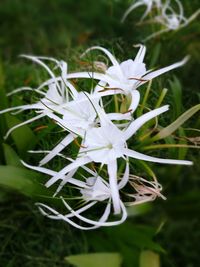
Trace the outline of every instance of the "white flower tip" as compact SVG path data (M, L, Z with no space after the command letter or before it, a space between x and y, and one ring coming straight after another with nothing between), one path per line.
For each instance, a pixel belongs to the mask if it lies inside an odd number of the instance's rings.
M194 163L192 161L184 160L180 160L182 161L182 165L192 166Z
M18 55L20 57L26 58L30 57L30 55L22 54Z
M24 161L20 159L20 161L23 165L27 167L27 165Z
M144 46L143 44L139 43L137 44L135 44L132 46L136 48Z
M87 49L86 50L86 51L81 54L80 57L81 58L85 56L86 54L92 50L98 49L102 49L102 47L98 46L93 46Z
M187 63L191 57L192 56L188 55L184 57L182 61L182 63L183 65Z

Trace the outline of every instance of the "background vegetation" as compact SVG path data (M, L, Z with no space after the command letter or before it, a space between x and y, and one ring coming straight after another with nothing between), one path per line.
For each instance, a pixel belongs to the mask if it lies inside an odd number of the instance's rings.
M142 251L150 250L160 254L162 267L199 267L199 255L198 251L200 235L199 221L200 199L200 179L199 151L182 149L177 150L169 149L164 156L184 158L187 154L187 158L194 161L194 167L155 166L157 176L164 189L168 201L158 200L151 204L131 209L129 221L118 227L85 232L75 229L62 222L55 222L41 216L34 204L35 192L26 191L28 187L22 189L15 167L19 166L17 154L22 158L29 160L30 156L25 152L28 147L52 146L54 142L52 135L48 135L48 142L44 141L44 136L50 130L35 131L39 123L16 133L5 142L2 137L10 126L16 123L16 118L24 120L27 115L21 114L17 116L0 116L0 164L14 166L9 173L0 170L0 180L7 176L10 181L9 187L0 182L0 267L40 267L69 266L65 259L69 255L82 253L101 252L118 252L122 255L124 267L139 266L139 259ZM150 26L135 27L135 23L141 14L137 12L131 14L124 24L120 24L120 19L131 1L103 0L96 1L90 0L47 0L0 0L0 109L19 104L31 97L26 94L6 99L3 92L12 90L23 85L35 86L45 78L45 73L34 65L18 57L19 53L50 56L65 60L70 63L71 68L75 69L80 62L79 54L92 45L101 45L111 50L121 60L133 58L137 51L132 47L153 30ZM200 26L197 20L178 32L166 34L147 43L147 51L146 62L148 67L159 67L167 65L182 59L185 55L190 54L191 58L186 66L163 76L153 83L151 94L152 103L159 95L163 87L169 88L165 101L171 105L171 109L165 123L171 122L187 109L199 103L200 97L199 89L200 35ZM200 123L199 113L185 124L176 134L177 142L188 142L193 145L200 142L199 132L191 129L199 129ZM199 7L199 0L188 1L184 0L185 13L188 17ZM25 194L17 193L16 188L20 191ZM37 162L37 158L32 157L33 161Z

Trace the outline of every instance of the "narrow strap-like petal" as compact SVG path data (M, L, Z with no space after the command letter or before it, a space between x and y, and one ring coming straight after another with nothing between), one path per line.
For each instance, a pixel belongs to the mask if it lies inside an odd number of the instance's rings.
M123 176L118 185L118 188L121 189L125 186L126 186L127 182L128 184L129 178L129 173L130 175L129 168L129 164L127 160L125 171Z
M40 162L40 166L41 166L47 163L52 159L66 147L74 140L74 138L72 134L68 134L59 144L52 149L50 153L45 156Z
M42 113L42 114L39 115L24 122L18 124L9 129L9 130L6 134L4 138L5 139L9 138L8 137L11 133L11 132L20 127L30 123L41 118L45 116L46 115Z
M134 89L131 93L131 103L129 107L129 109L133 115L134 112L137 108L139 104L140 99L140 95L139 91L135 90Z
M152 162L159 163L167 164L184 165L192 165L193 163L193 162L185 160L166 159L159 158L146 155L129 149L124 149L123 152L126 156L141 160Z
M139 1L129 7L124 14L121 20L122 24L123 23L129 14L135 9L140 6L144 5L143 1Z
M144 76L143 79L151 80L156 77L161 75L162 74L172 70L179 67L183 66L188 61L189 57L190 56L186 56L182 61L175 63L169 66L163 68L156 71L154 71Z
M118 75L121 77L123 77L123 74L119 63L113 55L106 49L102 47L98 46L94 46L90 48L85 51L82 56L83 56L89 52L93 50L99 50L103 52L107 55L111 62L112 62L113 66L115 66L118 72Z
M60 171L54 176L50 179L49 180L45 185L46 187L50 187L53 184L60 179L62 179L63 181L64 176L68 173L74 169L82 166L83 165L87 164L92 161L87 157L83 157L85 158L78 158L73 162L69 164Z
M20 56L31 60L32 60L32 61L37 63L46 69L46 70L54 80L54 82L56 85L58 90L61 92L61 89L59 84L55 78L56 78L54 74L48 66L37 57L28 55L22 55Z
M115 160L116 161L109 162L107 166L109 178L109 182L110 186L112 200L113 204L114 212L116 214L120 214L121 210L120 205L120 199L118 186L117 181L117 161Z
M154 118L159 115L165 112L169 109L169 106L167 105L164 106L156 109L146 113L141 116L132 122L124 132L125 139L127 140L134 134L135 134L137 130L147 122L153 118Z

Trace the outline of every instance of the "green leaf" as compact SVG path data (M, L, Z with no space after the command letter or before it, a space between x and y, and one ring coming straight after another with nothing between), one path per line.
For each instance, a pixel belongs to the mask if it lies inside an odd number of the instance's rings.
M129 206L131 207L127 207L127 212L129 217L133 216L137 216L140 215L145 214L152 210L152 203L144 203L144 204Z
M11 166L0 166L0 185L8 187L8 188L16 190L25 195L29 197L38 197L43 195L46 196L51 195L48 189L47 189L37 181L38 178L38 181L40 177L41 176L36 173L35 172L17 167Z
M4 143L3 146L5 161L7 165L9 165L19 167L23 167L23 164L21 162L19 157L12 147L7 144Z
M23 156L29 149L33 149L33 148L36 143L36 138L34 134L30 128L26 125L23 126L18 128L11 133L11 135L17 147L20 156ZM11 115L7 114L5 115L8 127L9 128L13 127L13 126L18 124L22 122L15 117Z
M122 259L120 254L118 253L92 253L88 254L85 254L73 255L65 258L65 259L68 263L72 264L77 267L103 267L101 266L108 267L120 267L122 262Z
M107 235L110 236L112 241L119 245L123 242L128 245L131 246L136 247L140 249L150 249L159 252L165 252L163 248L160 245L153 241L153 237L154 237L156 231L153 228L145 226L139 225L135 225L127 222L115 227L102 229L102 231L106 232Z
M161 43L157 43L154 48L152 52L152 55L150 65L150 69L154 67L156 66L154 65L156 65L160 55L161 49Z
M172 81L169 81L172 92L173 100L173 113L174 113L173 117L174 119L181 114L182 110L182 87L180 81L174 76Z
M169 136L175 131L185 122L196 113L200 110L200 104L199 104L197 105L196 105L185 112L172 123L168 126L164 128L156 135L150 140L152 141L156 141L165 138Z
M140 255L140 265L138 266L143 267L160 267L160 261L159 254L152 252L154 251L145 250L147 251L142 251Z

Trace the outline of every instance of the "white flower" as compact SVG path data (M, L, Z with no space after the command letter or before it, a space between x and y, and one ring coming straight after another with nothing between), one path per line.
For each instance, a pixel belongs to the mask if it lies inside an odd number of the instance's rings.
M182 61L175 63L171 65L155 71L147 70L146 65L144 62L144 58L146 53L146 47L142 45L137 45L140 47L138 52L134 60L129 59L120 63L117 60L107 49L101 47L95 46L88 49L83 55L84 55L92 50L100 50L106 54L112 63L113 65L108 68L105 74L107 78L105 80L102 76L101 84L97 86L95 92L101 92L102 90L102 84L107 88L104 93L102 92L101 95L120 94L132 95L132 105L136 105L134 106L137 107L139 100L140 95L134 91L140 86L156 77L161 75L173 69L183 66L187 61L189 57L185 57Z
M197 17L200 13L200 9L199 9L187 19L184 15L184 11L182 3L178 0L175 0L175 1L177 5L177 12L172 8L170 0L167 0L162 6L160 10L160 14L152 19L152 22L161 24L161 25L165 27L159 31L154 33L146 38L144 41L146 41L154 37L166 32L171 31L178 30L186 26Z
M100 94L90 94L86 92L81 92L76 95L73 100L68 102L64 105L62 105L62 110L59 112L62 114L62 118L53 118L62 128L68 132L68 134L58 145L53 148L53 150L40 161L40 166L45 164L53 158L59 153L75 139L79 136L83 139L89 129L96 127L98 127L99 119L99 113L104 112L103 107L100 107L99 103L100 101ZM126 114L114 113L109 113L105 115L112 120L131 120L130 112Z
M79 154L76 160L65 167L49 180L46 184L47 188L48 187L55 183L57 180L61 179L62 181L64 175L75 169L79 167L87 164L91 162L95 162L107 165L110 186L114 209L115 214L119 214L121 209L120 206L119 195L119 191L117 185L117 159L122 158L127 161L129 157L136 159L158 163L173 164L191 165L193 162L181 160L163 159L150 156L128 149L126 142L131 136L133 136L142 125L151 119L168 110L168 106L163 106L163 107L153 110L143 115L132 122L125 130L121 131L110 121L109 121L107 117L102 115L101 122L101 126L98 128L93 128L88 130L85 137L83 141L83 147L80 149Z
M139 0L134 3L134 4L130 6L124 14L122 18L121 22L124 22L127 17L130 13L131 12L138 7L141 6L145 5L146 6L146 10L142 17L141 17L140 21L144 20L144 19L151 11L155 6L158 10L161 6L161 0Z
M34 110L38 114L34 117L11 128L6 134L5 138L7 138L11 132L21 126L25 125L41 118L47 116L55 120L59 120L59 116L54 113L58 113L62 114L62 107L67 103L69 99L70 94L73 98L77 93L76 89L65 79L64 81L65 76L67 75L66 70L67 72L67 64L64 62L59 62L54 59L48 58L43 58L56 61L56 64L61 68L62 72L62 79L59 83L56 79L54 73L50 70L48 66L41 61L39 57L27 56L23 57L29 58L36 62L45 68L48 72L52 78L51 82L39 87L40 88L33 89L29 87L24 87L17 89L7 95L12 95L19 92L24 91L34 91L39 94L41 98L34 104L29 104L10 108L6 109L0 111L0 115L1 114L14 111L16 114L22 111L27 110ZM47 91L40 90L46 86L48 87Z
M87 171L90 176L83 181L78 180L72 177L74 173L67 177L68 176L63 177L63 181L68 182L68 185L71 185L78 190L81 196L77 199L75 196L74 198L77 202L78 199L84 201L84 206L76 210L75 210L67 203L63 197L61 197L62 201L64 205L67 209L68 213L64 215L60 213L54 209L42 203L36 203L41 213L49 218L57 220L62 220L80 229L84 230L88 230L95 229L102 226L111 226L118 225L122 223L126 220L127 216L126 208L121 200L119 199L121 211L121 218L117 220L113 221L108 221L110 215L112 211L111 209L112 205L111 192L109 185L106 181L95 172L84 166L82 166L85 171ZM86 218L83 213L94 206L100 202L104 203L106 200L106 206L104 210L103 215L97 221ZM25 166L34 170L50 175L56 175L56 172L43 167L32 166L22 162ZM118 188L120 189L127 183L129 174L127 167L125 173L120 183L119 181ZM83 222L87 224L92 225L87 227L78 224L71 219L78 218ZM65 185L63 183L62 187ZM58 192L56 190L56 195ZM73 200L72 196L71 200Z

